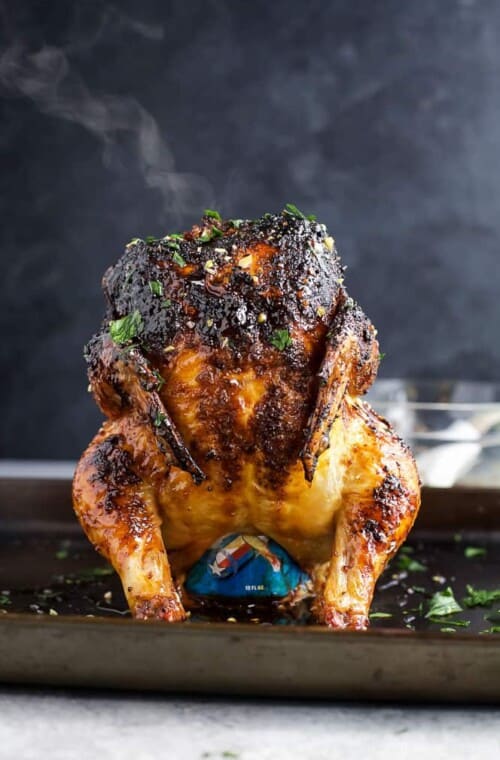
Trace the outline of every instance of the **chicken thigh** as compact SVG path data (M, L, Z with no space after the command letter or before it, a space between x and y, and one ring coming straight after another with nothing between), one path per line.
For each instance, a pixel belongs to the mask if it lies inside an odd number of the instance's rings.
M375 328L344 289L343 269L326 227L289 205L282 213L255 220L223 220L212 210L189 232L130 242L116 265L107 270L103 282L108 307L102 327L86 348L91 391L107 420L81 458L74 479L74 509L89 539L117 570L134 617L179 621L185 617L181 586L187 571L223 534L266 535L280 544L313 579L315 618L333 628L365 629L376 580L412 527L420 505L419 479L410 450L361 397L374 381L380 358Z

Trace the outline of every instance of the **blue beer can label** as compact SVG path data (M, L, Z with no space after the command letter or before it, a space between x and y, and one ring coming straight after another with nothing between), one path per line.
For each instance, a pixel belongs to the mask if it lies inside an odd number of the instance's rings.
M308 583L309 577L280 545L268 537L234 533L222 537L197 561L188 574L185 586L188 593L201 596L216 596L236 598L282 598L296 590L299 585Z

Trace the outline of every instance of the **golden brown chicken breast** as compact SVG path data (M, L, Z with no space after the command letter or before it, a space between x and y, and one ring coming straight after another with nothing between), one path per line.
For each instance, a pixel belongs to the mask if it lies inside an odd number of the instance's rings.
M116 265L106 272L103 283L108 306L102 327L86 350L92 392L107 420L80 460L74 480L74 508L88 537L119 573L131 610L136 617L181 620L186 616L178 590L187 570L221 536L232 532L269 536L283 546L313 578L316 618L334 628L365 629L376 580L410 530L420 505L419 480L410 450L360 397L372 383L378 367L379 353L374 327L343 287L343 268L325 226L290 206L281 213L252 221L224 220L211 211L189 232L146 241L133 239Z

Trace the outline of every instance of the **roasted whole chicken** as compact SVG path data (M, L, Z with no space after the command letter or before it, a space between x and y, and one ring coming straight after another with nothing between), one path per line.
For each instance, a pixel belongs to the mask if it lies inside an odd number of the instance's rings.
M411 451L361 397L375 379L380 355L374 327L344 288L343 269L326 227L290 205L281 213L256 220L223 220L211 210L187 233L130 242L118 263L107 271L102 282L108 306L102 327L86 347L90 388L107 420L81 458L74 479L74 509L89 539L117 570L134 617L179 621L186 616L182 585L187 571L223 534L266 535L280 544L312 577L315 619L335 629L365 629L376 580L412 527L420 505L419 480Z

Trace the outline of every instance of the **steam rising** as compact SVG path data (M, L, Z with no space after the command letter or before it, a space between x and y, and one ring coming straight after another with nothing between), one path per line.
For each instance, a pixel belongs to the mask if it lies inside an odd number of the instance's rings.
M24 96L30 99L43 113L79 124L98 138L103 144L103 158L107 168L114 168L117 143L123 133L131 135L131 149L146 186L156 190L161 194L165 212L177 220L186 215L198 214L200 209L212 203L213 195L209 182L198 175L176 171L172 153L163 139L155 119L135 98L112 95L93 95L80 76L71 68L66 52L60 48L45 45L36 52L31 52L22 43L16 43L7 49L0 58L0 82L11 96ZM152 39L153 31L143 23L126 18L127 24L133 24L136 31ZM158 30L156 39L161 38L162 30Z

